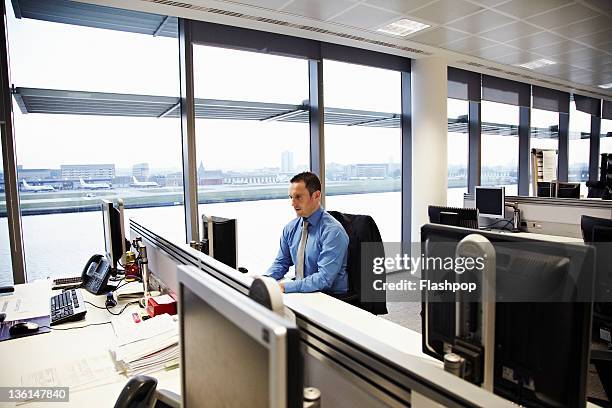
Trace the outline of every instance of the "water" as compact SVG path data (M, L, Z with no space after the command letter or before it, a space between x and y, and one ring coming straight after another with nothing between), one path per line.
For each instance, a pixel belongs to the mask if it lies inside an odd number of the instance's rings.
M22 216L22 222L26 256L27 277L29 281L42 278L80 274L82 267L92 254L104 252L102 218L100 212L75 213ZM276 255L282 229L295 215L288 199L249 201L200 205L198 213L238 219L238 264L254 272L265 272ZM400 216L401 196L398 192L332 196L327 197L326 209L371 215L375 219L384 241L399 242L401 235L401 221ZM184 211L182 206L126 210L126 219L132 217L159 234L176 242L185 242ZM7 218L0 218L0 284L12 284L12 277L7 222Z

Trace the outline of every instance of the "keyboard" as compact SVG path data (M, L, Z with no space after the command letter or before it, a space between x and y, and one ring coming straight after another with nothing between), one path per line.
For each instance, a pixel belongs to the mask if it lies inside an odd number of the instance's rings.
M74 277L58 278L54 279L52 283L52 289L62 289L62 288L79 286L82 284L82 280L81 276L77 276L79 277Z
M87 311L86 308L85 303L80 290L76 289L70 289L51 297L50 302L51 325L55 325L61 323L80 320L84 318Z

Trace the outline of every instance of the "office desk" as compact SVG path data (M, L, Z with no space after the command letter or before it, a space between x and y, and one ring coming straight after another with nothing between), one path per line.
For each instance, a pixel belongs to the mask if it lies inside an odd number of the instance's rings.
M53 330L47 333L0 342L0 354L2 370L0 370L0 387L21 386L21 376L90 356L102 355L105 351L110 361L109 349L116 345L116 337L111 324L106 324L71 330ZM113 406L127 380L125 376L118 374L115 382L76 392L70 392L69 403L51 403L52 407L106 407ZM112 316L107 311L87 305L86 320L62 324L53 327L59 329L83 326L87 324L110 321ZM27 297L28 292L40 296L46 293L46 299L40 303L46 305L45 314L49 313L50 282L46 281L16 286L16 294ZM180 392L180 377L178 368L170 371L160 371L152 375L158 379L158 387ZM83 290L84 299L97 305L104 306L105 296L95 296ZM124 313L141 309L136 305L130 305ZM33 401L22 406L39 406L43 403ZM122 300L114 310L119 311L126 302ZM12 407L15 403L0 403L0 407ZM37 286L46 284L46 291ZM6 320L13 320L10 315Z

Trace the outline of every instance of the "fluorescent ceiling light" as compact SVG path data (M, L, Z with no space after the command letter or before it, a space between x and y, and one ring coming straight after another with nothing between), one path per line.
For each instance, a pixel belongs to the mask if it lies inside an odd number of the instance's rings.
M597 86L604 89L608 89L612 88L612 83L606 83L608 84L603 84Z
M542 67L548 65L552 65L556 64L556 62L546 59L539 59L533 61L521 64L517 64L517 66L522 67L528 69L534 69Z
M407 19L401 19L378 29L376 31L397 36L405 36L410 34L424 29L430 27L430 25Z

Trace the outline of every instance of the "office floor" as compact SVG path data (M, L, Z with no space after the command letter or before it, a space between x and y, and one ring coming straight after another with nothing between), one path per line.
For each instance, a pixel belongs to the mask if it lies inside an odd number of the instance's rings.
M421 333L421 303L413 301L407 302L388 301L387 308L389 313L381 317L417 332ZM587 379L587 396L601 400L608 401L597 373L592 363L589 367ZM409 275L401 273L399 274L392 274L387 276L387 282L398 282L399 280L409 278ZM601 406L612 406L609 403Z

